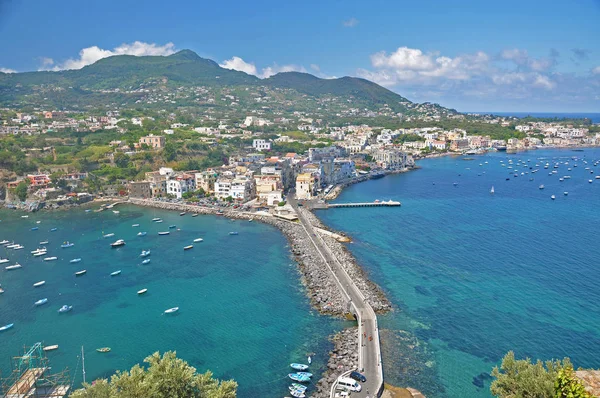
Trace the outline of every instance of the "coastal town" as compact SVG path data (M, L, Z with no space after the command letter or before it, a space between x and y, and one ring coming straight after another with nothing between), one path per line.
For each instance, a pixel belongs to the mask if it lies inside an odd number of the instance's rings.
M600 134L594 126L575 121L524 121L508 117L477 116L477 124L510 129L515 135L506 139L497 139L494 134L475 134L467 132L469 120L462 121L463 128L438 128L433 121L441 116L405 117L406 124L418 119L425 127L384 128L365 124L336 126L299 112L292 118L276 118L272 120L261 116L249 115L234 122L224 120L209 126L177 122L177 115L172 114L163 121L151 116L124 117L120 111L108 111L102 116L87 116L78 112L16 112L5 109L1 113L0 135L21 143L18 154L0 151L0 164L9 165L12 156L29 163L30 172L4 174L6 205L32 209L84 202L100 197L119 197L168 199L247 209L266 208L276 209L285 203L287 193L293 189L298 200L333 199L339 187L370 178L379 178L387 173L402 172L415 167L415 160L427 156L483 154L488 151L512 152L542 148L591 146L600 145ZM208 167L188 167L201 165L197 162L178 162L177 145L181 154L195 145L218 154ZM135 167L133 179L111 174L104 171L124 167ZM71 157L63 155L80 146L82 150ZM26 186L25 194L15 195L19 185ZM451 120L467 118L463 115L451 115ZM186 158L201 156L192 152Z

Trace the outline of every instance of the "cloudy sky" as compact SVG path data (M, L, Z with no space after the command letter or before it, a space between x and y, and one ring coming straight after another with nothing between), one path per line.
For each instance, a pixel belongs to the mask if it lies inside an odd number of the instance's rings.
M64 0L51 6L40 0L18 1L0 0L0 72L77 69L108 56L122 54L145 55L167 55L182 49L190 49L202 56L217 61L221 66L264 77L283 71L303 71L325 78L356 76L372 80L414 101L431 101L463 111L600 112L600 0L540 1L525 0L496 2L459 0L453 2L428 0L412 1L368 1L306 0L301 2L259 1L200 2L196 1L121 0L87 1Z

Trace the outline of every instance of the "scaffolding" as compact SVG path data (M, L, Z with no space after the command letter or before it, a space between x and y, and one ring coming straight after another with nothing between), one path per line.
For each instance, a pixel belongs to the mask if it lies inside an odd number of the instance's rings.
M49 362L44 352L42 344L38 342L31 347L23 347L23 355L11 358L11 376L1 379L1 390L4 398L61 398L66 396L70 388L68 368L58 373L51 374L50 369Z

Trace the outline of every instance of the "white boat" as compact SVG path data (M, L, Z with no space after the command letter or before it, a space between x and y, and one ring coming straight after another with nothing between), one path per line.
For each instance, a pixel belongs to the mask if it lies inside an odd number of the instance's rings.
M13 327L14 325L14 323L10 323L12 324L3 325L5 326L0 327L0 331L4 331L9 329Z
M45 281L40 281L35 283L34 282L33 287L37 287L42 286L47 282Z
M107 238L112 237L116 234L112 233L109 233L107 234L103 234L103 238Z
M119 214L120 212L117 210L113 210L114 215L115 214Z
M43 347L43 350L47 352L48 351L52 351L57 349L60 347L57 345L49 345L51 346L47 346Z
M72 243L68 241L66 242L62 244L61 243L61 248L68 248L74 246L74 243Z
M160 219L154 222L158 223L162 223L163 221L164 220Z
M79 276L83 275L88 271L86 270L80 270L82 271L75 272L75 276Z
M45 248L39 248L37 249L32 251L29 253L33 254L41 252L45 252L48 250Z
M161 220L161 219L157 217L158 218L154 218L150 221L154 222L158 222L157 221Z
M116 276L120 274L121 274L121 270L118 270L113 272L109 275L112 276Z
M47 251L39 251L41 252L34 253L33 256L36 257L42 256L47 254Z
M138 231L137 236L146 236L147 234L147 232L139 232Z
M6 270L12 270L22 268L22 265L21 265L17 263L18 264L16 264L9 266L5 267Z
M145 288L140 290L136 293L139 295L141 295L147 292L147 290L149 289Z
M17 244L13 244L15 243L8 245L4 246L8 249L11 249L19 245Z
M73 306L64 305L57 311L60 313L64 313L68 312L72 310Z
M541 190L544 189L544 185L543 184L539 186L540 191Z
M147 264L151 262L151 259L144 259L142 262L143 265Z
M1 242L0 240L0 245L4 245L10 243L8 240L2 240Z
M594 181L591 179L589 179L588 182L591 183Z
M238 232L236 231L231 231L233 232L229 232L229 235L238 235Z
M189 246L185 246L184 249L185 250L189 250L193 248L193 245L187 245Z
M29 218L29 215L22 215L21 218Z
M1 259L0 257L0 264L7 263L11 260L8 259Z
M132 227L138 227L141 225L139 224L132 224Z
M168 309L164 311L165 314L169 314L177 312L179 309L179 307L175 307Z
M48 302L48 299L46 298L44 298L39 300L34 303L35 306L40 306Z
M490 192L492 194L494 194L495 193L494 186L492 186Z
M161 231L163 232L158 232L158 235L168 235L171 233L168 231Z
M192 241L196 243L200 242L203 242L203 238L197 238Z
M20 245L16 245L18 246L13 247L13 250L20 250L24 248L24 246ZM591 183L591 180L590 181Z
M113 247L113 248L122 246L126 244L124 240L122 239L120 239L116 241L112 243L111 242L111 247Z
M47 257L42 260L46 261L53 261L57 260L57 257L55 256L50 256L52 257Z
M145 251L147 250L145 250L141 252L140 257L146 257L150 255L151 253L151 251L149 250Z
M45 245L49 243L49 241L43 241L39 242L39 245Z
M563 193L566 197L568 194L568 192L566 191Z
M551 195L551 199L554 200L556 199L555 195Z
M71 260L70 259L70 263L77 263L81 262L82 259L80 258L76 258Z

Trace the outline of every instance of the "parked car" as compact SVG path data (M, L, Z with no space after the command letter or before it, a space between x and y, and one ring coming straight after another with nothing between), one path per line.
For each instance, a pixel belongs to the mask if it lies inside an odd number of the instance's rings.
M358 372L354 371L352 372L351 372L349 376L353 379L363 383L366 382L366 377L362 374Z

